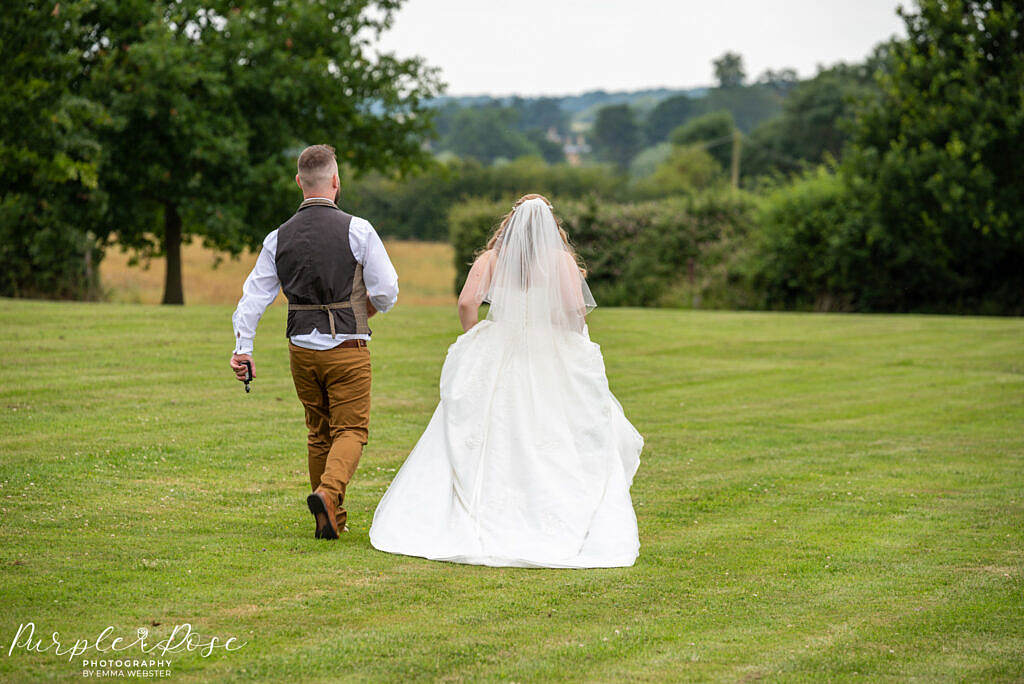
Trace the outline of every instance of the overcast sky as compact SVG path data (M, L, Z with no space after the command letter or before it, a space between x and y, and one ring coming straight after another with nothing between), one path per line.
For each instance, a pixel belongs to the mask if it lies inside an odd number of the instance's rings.
M450 94L573 94L595 89L628 90L662 86L687 87L713 84L711 60L729 49L743 55L749 78L769 68L795 67L801 76L813 75L817 64L862 60L875 44L895 34L902 35L902 23L895 13L898 1L878 0L616 0L406 0L391 31L383 37L382 47L403 56L420 55L441 69Z

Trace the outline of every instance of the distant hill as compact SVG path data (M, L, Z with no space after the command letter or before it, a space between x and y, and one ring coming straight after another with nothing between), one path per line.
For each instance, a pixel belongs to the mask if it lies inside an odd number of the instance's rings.
M698 87L683 89L675 89L662 87L628 91L616 91L596 90L574 95L554 96L506 96L496 97L487 95L445 96L432 99L428 104L437 108L453 107L462 108L485 107L489 105L528 107L533 103L556 102L559 109L569 116L569 128L576 131L588 129L595 119L597 111L608 105L627 104L645 115L660 102L671 97L682 95L697 99L705 96L712 90L707 87Z
M436 110L433 150L437 153L448 152L463 158L473 158L485 164L530 155L539 155L551 164L567 160L570 164L592 159L590 133L600 111L609 106L627 106L632 110L644 145L652 146L665 141L672 129L699 115L726 110L742 132L749 133L761 122L778 116L787 89L760 82L736 87L651 88L628 91L595 90L579 94L559 96L528 96L453 95L435 98L427 104Z
M575 118L578 114L608 105L625 103L637 106L642 109L649 109L660 101L676 95L684 94L696 98L703 97L710 88L702 87L675 89L661 87L630 91L615 91L595 90L575 95L553 96L507 96L497 97L486 95L468 95L464 96L454 95L435 98L428 103L432 106L442 107L448 104L453 104L463 107L481 106L494 103L508 105L516 99L527 102L545 100L557 100L560 108Z

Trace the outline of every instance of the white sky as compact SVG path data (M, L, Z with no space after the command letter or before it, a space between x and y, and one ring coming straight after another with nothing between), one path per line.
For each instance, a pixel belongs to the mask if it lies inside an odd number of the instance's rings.
M713 84L711 60L729 49L743 54L748 77L753 78L767 68L795 67L801 76L813 75L817 64L862 60L875 44L895 34L904 35L894 0L614 0L406 0L392 28L382 39L381 47L402 56L420 55L441 69L449 94L539 95L573 94L595 89L628 90L662 86L689 87Z

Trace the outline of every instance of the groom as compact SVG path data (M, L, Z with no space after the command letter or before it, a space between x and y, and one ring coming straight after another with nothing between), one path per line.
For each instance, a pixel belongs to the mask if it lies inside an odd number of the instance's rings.
M347 514L343 502L348 484L355 471L368 436L371 375L368 317L390 310L398 296L398 277L381 240L369 222L341 211L336 204L341 183L333 147L315 144L299 154L297 181L304 198L295 215L266 237L256 264L243 285L243 294L232 317L236 343L230 364L238 379L245 380L244 360L252 363L253 340L259 319L282 288L288 301L287 330L291 371L298 397L304 406L308 435L308 465L312 491L306 501L316 523L315 538L334 539L346 529Z

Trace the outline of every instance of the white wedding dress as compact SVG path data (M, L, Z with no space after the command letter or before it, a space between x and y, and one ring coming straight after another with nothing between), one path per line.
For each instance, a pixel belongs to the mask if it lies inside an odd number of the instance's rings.
M644 442L609 389L599 346L590 341L583 317L594 303L559 234L551 210L543 200L529 200L516 209L497 247L480 298L491 303L488 317L461 336L450 346L440 378L440 401L426 429L378 505L370 532L371 545L382 551L453 562L498 566L573 568L631 566L639 552L637 523L629 492Z

